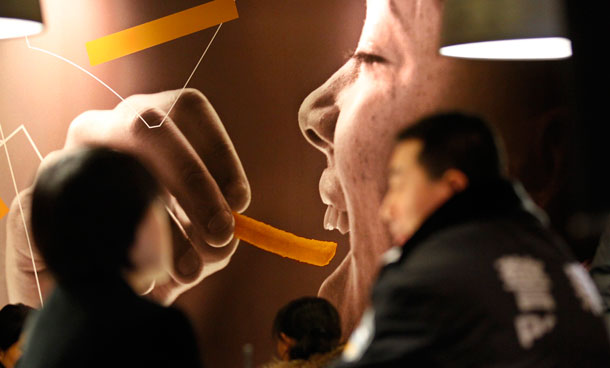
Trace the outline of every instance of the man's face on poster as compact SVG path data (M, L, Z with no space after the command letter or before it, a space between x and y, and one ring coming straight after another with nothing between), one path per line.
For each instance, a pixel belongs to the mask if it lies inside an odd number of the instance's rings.
M440 81L434 77L437 62L422 64L425 59L436 59L436 40L440 11L437 1L408 1L368 0L366 19L358 45L352 57L325 83L309 95L302 105L299 115L301 128L308 141L326 155L327 167L320 180L321 199L327 206L324 227L330 230L337 229L344 233L349 231L353 257L360 260L359 272L372 272L377 263L377 257L391 245L389 233L377 215L386 186L386 168L397 131L426 112L432 110Z

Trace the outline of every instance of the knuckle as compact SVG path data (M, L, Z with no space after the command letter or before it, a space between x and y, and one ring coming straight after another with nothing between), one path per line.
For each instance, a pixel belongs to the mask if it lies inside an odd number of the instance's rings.
M224 159L228 157L232 157L233 155L234 149L233 145L229 142L225 140L217 140L210 143L209 152L208 151L209 158L214 159Z
M180 98L185 100L194 102L203 103L209 102L206 96L200 91L196 89L192 88L188 88L183 91L183 92Z
M92 114L96 113L93 111L86 111L77 116L70 124L68 128L67 136L66 141L71 142L82 140L84 135L88 130L92 120Z
M211 104L205 95L197 89L190 88L184 90L176 104L176 108L181 111L191 110L198 111L204 111L210 109Z
M195 217L190 219L199 225L205 223L220 211L229 209L225 207L223 196L219 189L216 189L216 185L211 177L205 173L205 169L194 164L190 164L177 171L181 176L179 181L181 186L195 189L204 200L194 208L192 203L189 204L190 210Z
M205 174L198 168L190 166L186 167L181 171L182 179L181 181L188 187L195 187L193 188L201 187L203 182L204 184L206 180Z
M166 115L159 108L153 107L146 107L148 108L139 109L134 117L127 122L127 129L133 138L141 138L150 134L154 131L159 130L161 123Z

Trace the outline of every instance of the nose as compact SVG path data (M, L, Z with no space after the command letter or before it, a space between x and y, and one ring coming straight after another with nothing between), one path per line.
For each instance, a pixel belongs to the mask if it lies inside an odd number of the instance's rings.
M350 61L336 72L326 82L311 93L303 102L299 110L298 118L300 128L307 141L326 155L330 155L332 152L336 123L340 114L340 107L338 102L340 93L346 88L353 79L350 72Z

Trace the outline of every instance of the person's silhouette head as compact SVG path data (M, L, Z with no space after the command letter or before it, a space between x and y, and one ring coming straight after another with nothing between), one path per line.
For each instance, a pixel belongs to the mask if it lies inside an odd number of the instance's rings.
M42 169L33 188L31 217L33 238L48 267L59 283L70 285L81 285L93 282L103 282L109 277L125 277L136 290L145 288L159 275L169 262L169 224L163 207L158 199L161 192L160 185L148 170L134 157L125 153L102 147L88 147L69 152Z
M301 359L305 360L315 354L326 353L338 348L341 336L341 329L340 318L334 306L324 299L315 297L303 297L290 302L284 306L277 312L273 325L273 336L277 343L277 353L281 359L286 360Z

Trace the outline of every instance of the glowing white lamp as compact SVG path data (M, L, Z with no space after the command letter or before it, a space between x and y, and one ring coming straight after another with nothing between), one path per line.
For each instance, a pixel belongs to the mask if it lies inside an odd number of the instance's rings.
M43 30L43 25L40 5L38 0L0 0L0 39L14 38L32 35L39 33Z
M445 56L476 59L531 60L569 58L572 54L571 42L567 37L567 29L564 13L564 5L562 0L446 0L444 11L440 53Z

